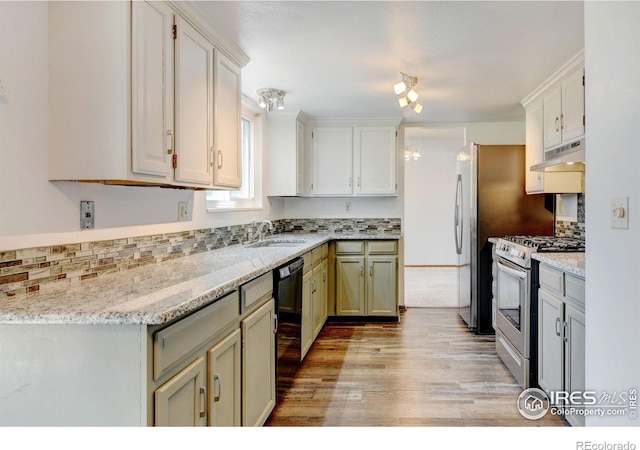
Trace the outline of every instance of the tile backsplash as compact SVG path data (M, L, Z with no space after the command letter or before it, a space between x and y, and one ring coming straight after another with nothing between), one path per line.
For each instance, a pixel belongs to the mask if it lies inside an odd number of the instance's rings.
M585 194L577 194L577 221L568 221L556 220L555 235L561 237L572 237L584 239L586 238L585 219Z
M246 239L247 230L252 224L245 224L217 228L123 238L118 239L0 251L0 299L12 297L44 289L53 283L66 282L78 282L110 273L132 269L143 265L160 263L169 259L178 258L240 243ZM401 231L401 220L397 218L371 219L284 219L274 221L274 233L325 233L360 234L364 236L381 232L400 235Z

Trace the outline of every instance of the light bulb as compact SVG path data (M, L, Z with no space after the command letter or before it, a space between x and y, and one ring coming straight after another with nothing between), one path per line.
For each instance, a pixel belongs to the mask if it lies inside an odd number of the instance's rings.
M406 90L406 85L404 81L399 82L394 85L394 90L395 94L399 95L400 94Z
M266 108L267 104L266 99L264 96L260 96L259 101L259 106L262 108Z
M407 93L407 97L411 103L415 102L418 99L419 95L415 90L412 89Z
M405 107L409 104L406 97L402 97L398 100L401 107Z
M279 97L277 101L277 108L278 110L282 110L284 109L284 105L283 98L281 97Z
M412 154L412 156L414 160L418 160L421 156L420 152L416 150Z
M422 111L423 107L418 103L413 103L412 102L411 107L415 112L419 114Z

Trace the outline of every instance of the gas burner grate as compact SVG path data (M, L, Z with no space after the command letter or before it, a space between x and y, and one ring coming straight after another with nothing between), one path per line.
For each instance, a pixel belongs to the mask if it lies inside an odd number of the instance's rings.
M523 236L517 235L515 236L506 236L502 239L527 247L535 249L536 252L545 252L549 253L556 252L585 252L585 241L581 239L563 237L545 236Z

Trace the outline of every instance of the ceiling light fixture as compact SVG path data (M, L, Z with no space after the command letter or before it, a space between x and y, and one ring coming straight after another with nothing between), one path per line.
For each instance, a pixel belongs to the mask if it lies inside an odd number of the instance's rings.
M413 88L419 83L417 77L410 76L401 72L402 77L402 81L396 83L393 87L395 94L401 96L398 100L401 108L408 106L415 112L419 114L423 109L422 105L417 102L419 95Z
M279 89L269 88L264 89L259 89L257 92L259 99L258 103L261 108L265 109L270 112L273 111L274 103L275 103L278 110L284 110L284 97L286 93L285 91Z
M414 160L418 160L421 156L421 155L416 146L406 146L404 152L404 157L406 161Z

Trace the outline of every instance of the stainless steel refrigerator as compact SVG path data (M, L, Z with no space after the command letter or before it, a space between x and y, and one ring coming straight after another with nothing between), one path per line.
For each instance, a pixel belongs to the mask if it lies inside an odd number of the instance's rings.
M513 235L530 235L541 236L554 234L554 217L552 203L545 202L545 194L526 195L525 190L525 145L479 145L472 142L458 152L458 169L454 221L455 240L458 257L458 304L459 314L471 330L478 334L492 334L492 261L490 237L499 237Z

